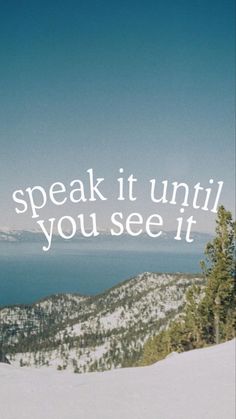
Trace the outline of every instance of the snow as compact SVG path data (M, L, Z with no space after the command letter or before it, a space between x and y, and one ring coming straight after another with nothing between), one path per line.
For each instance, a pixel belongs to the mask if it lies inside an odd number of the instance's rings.
M123 327L125 325L125 321L124 319L122 323L121 321L122 317L122 312L123 314L124 310L122 307L120 307L112 313L108 313L102 317L101 317L100 321L100 325L106 330L117 328L123 323Z
M48 369L37 370L32 368L18 368L5 364L0 364L0 395L1 417L5 419L97 419L211 419L234 419L235 369L235 340L219 345L173 356L148 367L123 369L100 373L75 374L67 372L61 372Z

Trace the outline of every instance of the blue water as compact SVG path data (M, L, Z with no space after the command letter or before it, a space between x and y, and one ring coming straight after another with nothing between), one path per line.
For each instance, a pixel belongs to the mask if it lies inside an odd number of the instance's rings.
M86 295L99 293L124 280L144 271L163 272L187 272L191 273L200 272L199 263L203 253L198 250L176 252L176 249L164 250L131 250L92 248L83 248L77 243L68 245L63 243L55 243L53 251L46 253L42 252L40 243L0 243L0 305L23 303L29 303L51 294L67 292L76 292Z

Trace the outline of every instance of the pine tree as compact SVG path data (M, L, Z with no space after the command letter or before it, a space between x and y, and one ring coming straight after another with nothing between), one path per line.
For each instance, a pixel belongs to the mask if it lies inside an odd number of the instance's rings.
M216 224L216 236L212 242L208 243L205 251L206 257L206 261L202 263L207 282L205 291L205 295L199 307L202 319L202 332L204 340L208 343L219 343L219 341L224 340L233 336L235 327L235 322L231 320L235 313L236 291L235 264L235 224L232 220L232 216L230 212L226 211L224 207L220 206L218 210Z
M187 350L193 349L199 347L205 346L202 338L201 321L201 315L199 307L199 303L201 302L202 296L202 289L200 286L194 285L187 291L186 296L186 303L183 315L184 323L185 335Z
M168 331L162 331L157 335L152 338L150 338L144 346L144 349L140 360L138 364L139 365L143 366L144 365L148 365L158 361L166 357L167 354L171 352L170 347L169 336L167 332Z

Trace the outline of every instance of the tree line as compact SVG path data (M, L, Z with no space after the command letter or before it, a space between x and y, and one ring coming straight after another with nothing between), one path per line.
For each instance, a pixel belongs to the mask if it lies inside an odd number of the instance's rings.
M182 315L175 320L170 322L167 328L148 340L144 347L141 358L137 365L148 365L164 358L173 351L180 352L203 347L228 340L232 339L235 335L236 327L236 286L235 263L235 223L232 218L232 214L223 207L225 206L220 206L217 213L215 233L214 239L206 245L205 254L205 259L200 262L201 267L205 280L205 287L194 285L186 292L186 303Z

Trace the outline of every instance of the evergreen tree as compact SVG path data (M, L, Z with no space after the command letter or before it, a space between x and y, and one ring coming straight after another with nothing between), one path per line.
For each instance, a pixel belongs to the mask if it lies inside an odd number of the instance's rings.
M168 331L162 331L157 335L152 338L150 338L144 346L143 352L140 360L137 365L149 365L162 359L166 357L169 352L170 354L170 347L169 336L167 332Z
M233 319L235 315L236 291L235 264L235 224L232 220L232 216L230 212L226 211L224 207L220 206L218 210L216 224L216 236L213 241L207 244L205 253L206 255L206 261L201 263L207 280L207 283L205 291L205 295L199 307L202 319L202 331L203 339L208 343L218 342L227 338L233 337L235 326Z
M197 347L201 347L205 345L202 338L201 315L199 307L199 303L201 302L202 294L202 287L194 285L187 291L186 296L186 304L184 312L184 319L186 339L188 343L188 349L193 349Z

